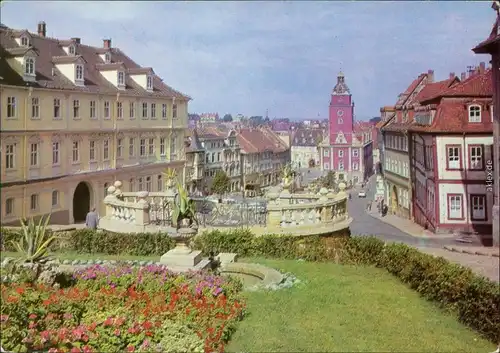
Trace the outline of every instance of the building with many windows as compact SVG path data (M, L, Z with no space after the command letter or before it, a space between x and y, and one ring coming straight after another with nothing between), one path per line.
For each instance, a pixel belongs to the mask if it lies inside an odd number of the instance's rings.
M84 44L80 38L60 39L46 37L47 28L45 22L39 22L37 33L0 26L0 36L1 158L2 163L1 174L1 224L14 224L21 218L51 214L52 223L69 224L84 221L89 208L96 207L102 213L106 189L116 180L122 181L124 190L144 190L157 191L163 188L162 172L167 168L174 168L179 176L183 178L185 153L184 136L187 126L187 108L190 98L165 84L154 72L152 68L140 66L107 39L98 47Z
M494 198L492 214L493 244L498 247L500 243L500 113L499 109L493 109L493 105L500 106L500 32L499 28L500 24L500 5L498 1L494 1L492 7L496 11L497 15L492 29L488 38L472 50L478 54L490 54L492 59L493 101L492 109L493 125L493 141L494 145L493 160L490 166L487 166L487 181L489 191L493 193Z
M493 122L492 73L482 62L479 67L469 71L467 78L462 75L463 80L446 89L428 95L420 101L420 107L415 113L414 121L408 128L411 146L410 151L411 176L413 191L414 221L435 232L462 232L473 233L489 237L492 233L492 218L493 194L487 180L488 170L492 163L493 146L492 128Z

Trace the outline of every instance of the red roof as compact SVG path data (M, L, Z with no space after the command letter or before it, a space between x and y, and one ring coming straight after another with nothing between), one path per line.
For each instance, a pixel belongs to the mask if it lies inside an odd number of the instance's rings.
M492 97L493 93L493 89L492 72L490 68L481 73L475 73L471 75L463 81L453 85L448 89L437 93L433 96L426 97L425 100L419 101L422 103L440 97Z
M266 151L270 151L274 153L284 152L288 148L282 140L275 133L268 129L262 128L248 128L246 129L241 129L237 136L237 140L244 153L257 153Z
M418 93L414 99L415 103L419 103L428 99L428 98L437 96L441 92L447 89L455 83L458 83L459 81L457 77L453 77L455 78L450 78L446 80L426 84L422 90Z

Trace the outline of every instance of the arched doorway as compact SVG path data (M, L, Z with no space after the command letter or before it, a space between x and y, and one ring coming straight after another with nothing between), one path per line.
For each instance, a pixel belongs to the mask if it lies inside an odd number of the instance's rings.
M398 196L397 189L395 185L393 185L391 195L391 207L392 213L396 214L398 207Z
M75 223L85 222L86 216L90 209L91 194L89 186L86 182L80 182L77 186L74 193L73 198L73 218Z

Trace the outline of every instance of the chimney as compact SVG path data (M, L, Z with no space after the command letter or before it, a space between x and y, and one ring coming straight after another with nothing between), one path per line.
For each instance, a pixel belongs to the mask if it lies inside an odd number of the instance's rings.
M449 77L449 79L454 79L455 77L455 73L454 72L450 72Z
M427 77L427 83L433 83L434 81L434 71L432 70L428 70Z
M479 67L479 74L483 74L486 70L486 66L485 62L480 62Z
M467 73L463 72L461 74L460 80L462 81L466 80L466 74Z
M111 39L104 39L103 42L103 48L108 49L112 48L111 47Z
M74 37L70 39L77 44L80 44L81 43L81 39L77 37Z
M42 37L46 37L46 23L43 21L42 21L38 23L38 35Z

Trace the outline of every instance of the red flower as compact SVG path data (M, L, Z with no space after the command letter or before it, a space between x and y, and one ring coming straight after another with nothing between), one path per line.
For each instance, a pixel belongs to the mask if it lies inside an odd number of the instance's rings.
M25 292L23 291L25 291L23 287L17 287L16 290L17 293L21 295Z
M80 348L77 347L73 347L70 352L73 353L79 353L81 352Z
M119 329L115 329L114 332L115 336L120 336L121 333Z
M29 317L29 319L33 320L37 318L37 315L35 314L30 314Z
M142 325L144 329L149 330L153 326L151 322L147 321L145 321Z
M134 352L135 351L135 347L131 345L130 345L127 347L127 351L130 352Z

